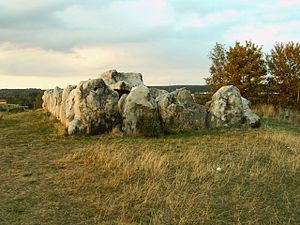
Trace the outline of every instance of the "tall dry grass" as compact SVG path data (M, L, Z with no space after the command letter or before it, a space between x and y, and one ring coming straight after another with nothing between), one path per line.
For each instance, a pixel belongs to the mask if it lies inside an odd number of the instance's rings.
M252 107L253 109L260 117L265 118L271 118L288 122L290 123L299 125L300 123L300 112L294 109L284 108L277 106L265 104L261 104L259 105L254 105L256 106Z
M58 135L52 121L40 111L6 115L5 121L0 121L0 197L0 224L300 224L300 156L300 147L299 130L295 130L291 124L283 129L262 124L262 128L253 130L241 128L207 131L202 133L169 135L156 138L114 136L110 135L70 137Z
M199 136L180 138L140 139L102 139L97 143L71 153L61 161L65 163L75 163L82 166L66 171L63 179L72 180L73 184L70 189L85 190L91 204L101 212L94 220L100 222L127 224L268 224L293 224L300 221L300 212L295 208L300 202L300 190L298 186L300 167L300 140L297 135L286 132L273 133L263 132L240 133L237 131L230 134Z

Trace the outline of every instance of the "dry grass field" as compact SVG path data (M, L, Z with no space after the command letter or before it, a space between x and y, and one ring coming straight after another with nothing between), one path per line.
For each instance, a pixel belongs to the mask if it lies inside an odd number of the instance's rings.
M0 224L139 224L294 224L300 224L300 128L299 124L274 118L265 118L260 129L235 128L210 130L201 132L173 134L156 138L132 137L113 135L67 137L57 132L59 125L41 110L16 114L5 114L0 122Z

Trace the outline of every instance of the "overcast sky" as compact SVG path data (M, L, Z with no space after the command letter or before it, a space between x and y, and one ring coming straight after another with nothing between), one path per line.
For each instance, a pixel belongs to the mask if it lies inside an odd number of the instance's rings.
M251 40L269 50L275 42L300 41L300 0L210 0L71 0L0 0L0 88L24 88L31 87L50 88L57 85L63 87L69 84L75 84L82 80L96 77L103 72L110 69L127 72L142 72L146 85L193 84L205 84L204 78L209 76L209 63L208 54L216 42L222 43L228 46L233 45L236 40L240 41Z

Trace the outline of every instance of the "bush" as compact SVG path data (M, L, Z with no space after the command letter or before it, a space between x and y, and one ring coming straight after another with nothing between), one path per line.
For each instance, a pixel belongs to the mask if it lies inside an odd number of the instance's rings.
M209 101L213 98L212 97L213 93L195 93L194 96L195 101L197 104L204 105Z

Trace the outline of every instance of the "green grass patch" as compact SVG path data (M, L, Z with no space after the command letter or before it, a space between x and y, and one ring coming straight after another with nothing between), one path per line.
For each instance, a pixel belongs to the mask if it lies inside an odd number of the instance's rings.
M15 126L18 124L18 121L13 119L4 119L0 120L0 128L5 128Z
M270 118L262 118L262 120L263 128L275 131L277 130L281 131L284 130L293 132L298 133L300 133L300 124L298 124L291 122L287 120L282 120L277 118L273 118L269 117Z

